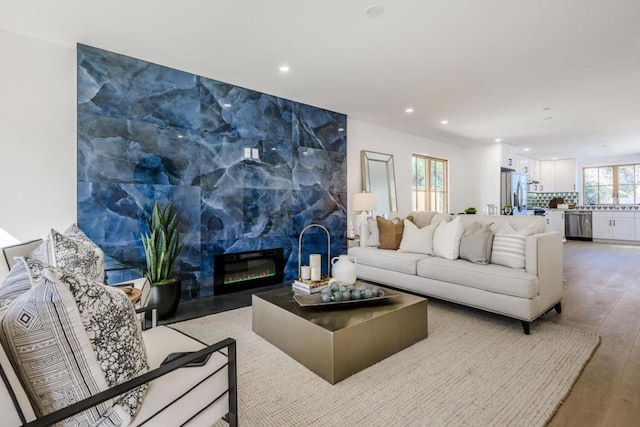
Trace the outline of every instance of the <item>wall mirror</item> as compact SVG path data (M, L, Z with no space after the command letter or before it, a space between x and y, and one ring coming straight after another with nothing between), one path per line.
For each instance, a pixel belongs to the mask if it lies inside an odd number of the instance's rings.
M375 215L387 216L389 212L397 211L397 203L395 175L393 155L361 150L362 190L376 194L377 210L371 213Z

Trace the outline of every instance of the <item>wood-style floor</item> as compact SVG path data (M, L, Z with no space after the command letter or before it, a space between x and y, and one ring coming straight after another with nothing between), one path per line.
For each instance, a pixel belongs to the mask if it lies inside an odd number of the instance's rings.
M551 312L544 316L545 320L597 333L601 336L601 343L576 383L569 396L550 422L548 426L635 426L640 426L640 246L620 245L574 241L568 241L564 247L564 272L566 280L561 315Z

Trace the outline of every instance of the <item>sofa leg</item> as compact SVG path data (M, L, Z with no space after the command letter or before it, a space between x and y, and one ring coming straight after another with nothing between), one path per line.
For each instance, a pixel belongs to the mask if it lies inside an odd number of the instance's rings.
M530 322L522 321L521 322L525 335L530 335Z
M561 314L562 312L562 307L561 302L558 302L554 307L554 308L558 314Z

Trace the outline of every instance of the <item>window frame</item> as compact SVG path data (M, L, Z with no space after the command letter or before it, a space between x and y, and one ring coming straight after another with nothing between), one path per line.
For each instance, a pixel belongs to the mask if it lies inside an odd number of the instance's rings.
M582 166L582 199L584 204L588 204L587 191L590 188L596 188L597 201L594 205L635 205L640 204L640 163L627 163L623 164L590 166ZM597 176L600 177L600 169L612 168L612 199L611 203L601 203L600 198L601 188L608 186L610 184L601 184L598 178L598 185L587 185L587 179L586 175L588 169L597 170ZM633 200L629 203L620 203L620 189L619 168L631 167L634 173L633 184L621 184L624 185L632 185L633 189Z
M411 198L413 211L428 210L432 210L444 213L448 212L449 208L449 190L448 167L448 160L434 157L417 154L412 154ZM432 181L432 162L437 162L442 163L442 188L434 188ZM416 161L424 161L424 187L417 186ZM440 201L442 202L442 206L438 206Z

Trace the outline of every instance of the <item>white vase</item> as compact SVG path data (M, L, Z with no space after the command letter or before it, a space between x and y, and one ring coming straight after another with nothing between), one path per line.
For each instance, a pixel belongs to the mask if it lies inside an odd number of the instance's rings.
M356 259L347 255L341 255L338 257L334 257L331 262L332 266L332 278L341 282L345 285L351 285L355 283L357 278L356 269Z

